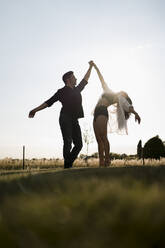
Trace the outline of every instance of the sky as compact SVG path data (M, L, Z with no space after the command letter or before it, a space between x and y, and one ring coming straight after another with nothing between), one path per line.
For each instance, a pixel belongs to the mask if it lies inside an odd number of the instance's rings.
M66 72L72 70L77 78L77 84L83 78L88 68L88 61L92 60L96 63L109 87L116 92L122 90L126 91L131 98L135 109L141 117L141 125L136 124L133 116L129 119L128 128L129 135L125 136L114 134L108 134L111 152L132 154L136 154L137 144L141 138L143 146L150 137L158 135L164 142L165 138L164 128L165 124L164 105L165 89L165 30L165 0L86 0L82 1L76 0L0 0L0 120L0 159L8 157L17 158L22 158L22 146L25 145L27 158L62 158L62 150L63 142L58 120L61 107L59 102L37 113L33 119L28 118L29 111L41 104L53 95L58 89L63 87L62 75ZM82 93L85 118L79 120L83 132L87 127L90 135L94 135L92 130L93 110L102 92L101 84L93 68L89 82ZM97 144L94 138L89 147L89 155L97 151ZM80 153L86 153L86 144Z

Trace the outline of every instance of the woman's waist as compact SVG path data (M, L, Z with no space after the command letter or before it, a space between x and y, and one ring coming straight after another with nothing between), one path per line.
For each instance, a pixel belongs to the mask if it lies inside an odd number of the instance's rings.
M104 103L106 102L99 101L96 106L95 108L100 107L104 107L108 108L109 106L109 104Z
M95 108L95 112L97 110L103 109L107 110L108 106L101 104L97 104Z

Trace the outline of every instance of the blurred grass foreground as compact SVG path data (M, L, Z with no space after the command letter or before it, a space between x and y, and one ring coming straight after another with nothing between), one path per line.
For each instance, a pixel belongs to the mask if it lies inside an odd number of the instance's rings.
M21 175L8 175L0 177L0 241L1 247L8 247L12 248L21 247L39 247L44 248L48 247L88 248L109 248L107 247L124 248L152 248L165 247L165 170L165 166L130 166L132 167L89 168L77 168L65 170L59 170L51 172L26 173Z

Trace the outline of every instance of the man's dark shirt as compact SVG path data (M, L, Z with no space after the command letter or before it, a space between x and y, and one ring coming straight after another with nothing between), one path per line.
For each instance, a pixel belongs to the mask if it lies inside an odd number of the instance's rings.
M83 79L79 84L78 86L73 88L73 89L67 86L65 86L57 91L51 98L44 102L48 105L49 108L54 102L59 101L63 104L62 105L61 114L66 114L72 117L72 118L76 118L76 119L84 117L84 114L82 104L82 97L80 92L82 91L87 83L87 81Z

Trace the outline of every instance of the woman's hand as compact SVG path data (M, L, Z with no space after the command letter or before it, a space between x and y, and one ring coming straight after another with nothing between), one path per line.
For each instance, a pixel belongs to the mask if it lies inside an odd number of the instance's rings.
M137 120L139 125L141 121L141 120L140 116L136 113L135 114L135 123Z
M139 125L141 121L140 115L139 117L138 113L134 110L133 106L130 106L129 108L129 112L134 114L135 116L135 123L137 120Z

